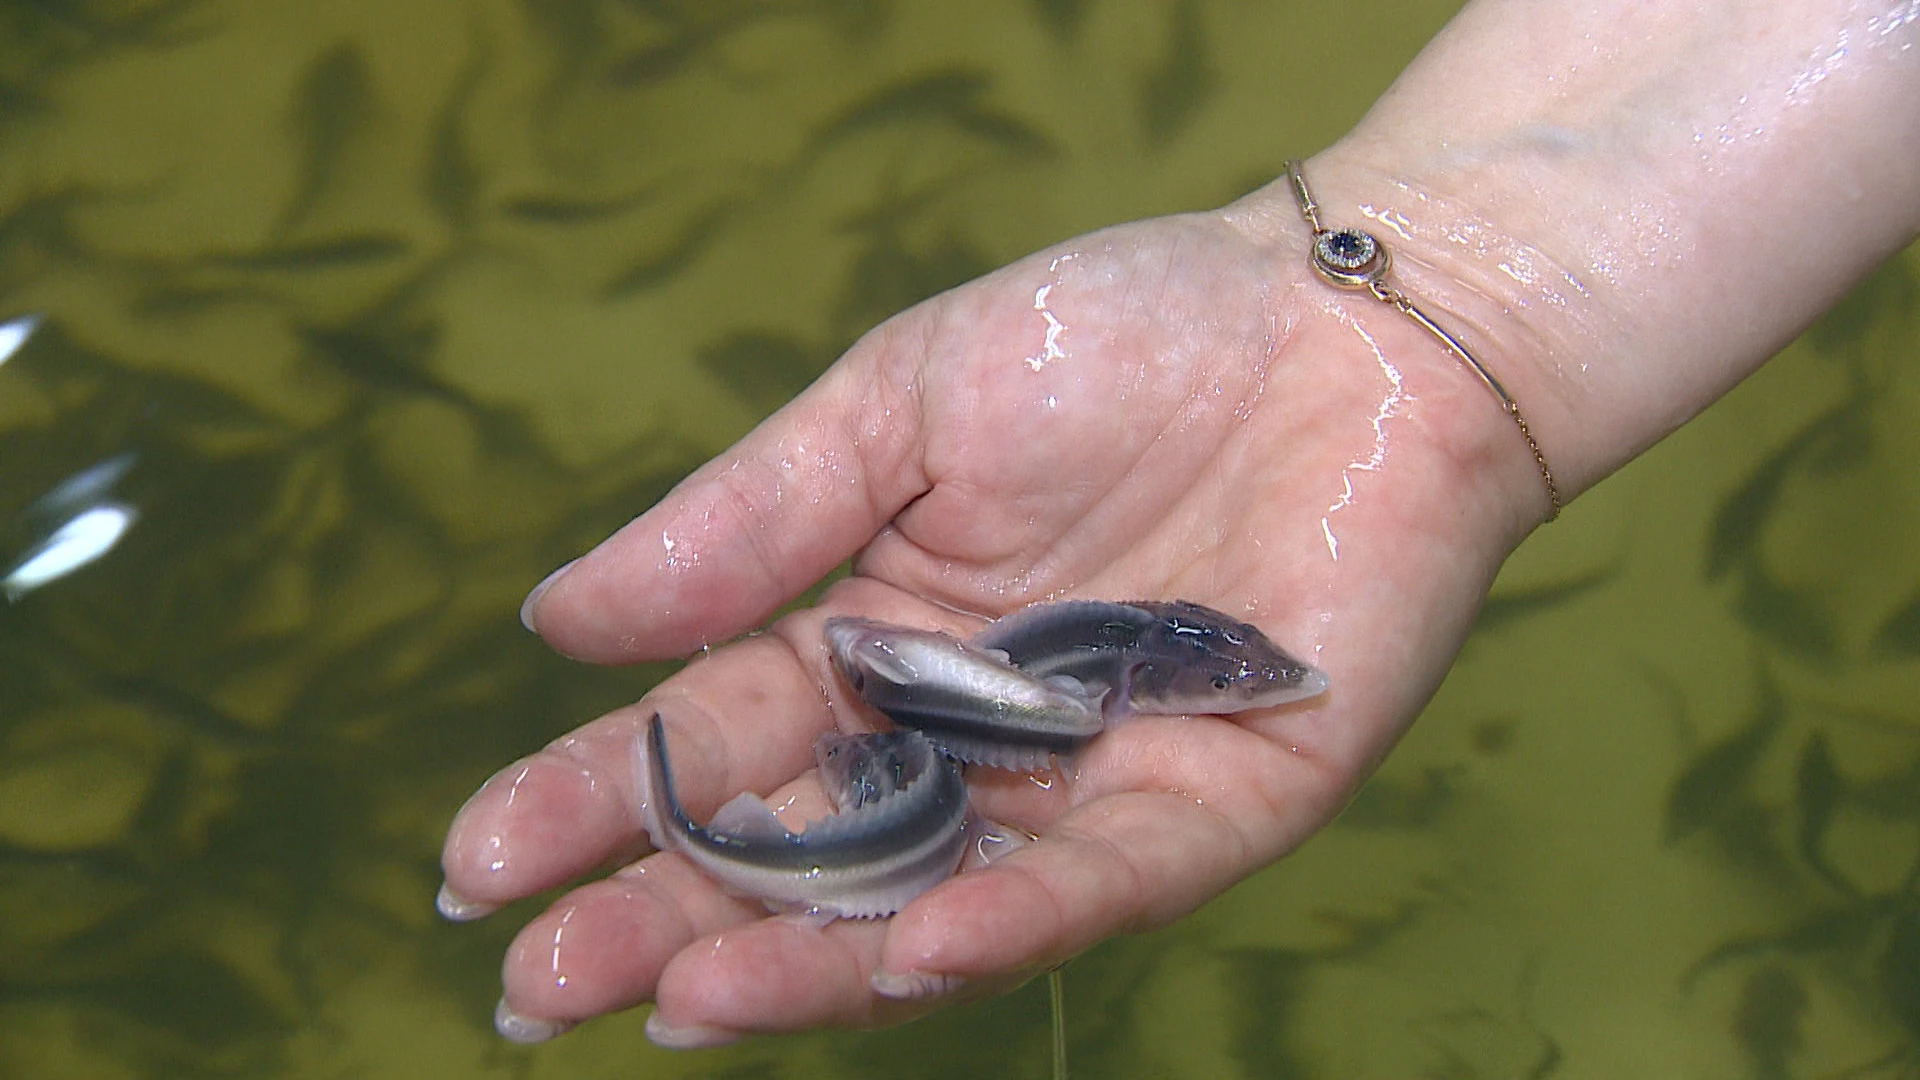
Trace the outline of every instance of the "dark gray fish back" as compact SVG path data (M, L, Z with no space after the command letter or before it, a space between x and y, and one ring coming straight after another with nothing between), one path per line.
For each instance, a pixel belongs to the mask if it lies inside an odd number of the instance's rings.
M1067 675L1079 680L1094 698L1106 692L1105 709L1110 717L1135 712L1222 714L1297 700L1325 690L1325 676L1280 649L1257 628L1218 611L1186 601L1069 601L1032 605L988 626L973 641L978 647L1003 651L1013 665L1042 677Z
M1066 675L1080 680L1092 695L1121 682L1160 623L1160 617L1138 605L1108 601L1075 600L1032 605L987 625L971 642L979 647L1004 652L1012 665L1039 677Z

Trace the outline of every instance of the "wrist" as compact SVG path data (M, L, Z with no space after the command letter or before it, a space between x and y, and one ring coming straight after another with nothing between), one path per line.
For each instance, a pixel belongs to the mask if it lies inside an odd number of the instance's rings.
M1272 247L1307 301L1329 307L1383 351L1392 343L1393 355L1435 386L1445 385L1450 429L1438 447L1478 476L1494 478L1520 531L1552 517L1575 490L1563 479L1562 458L1575 462L1572 418L1577 413L1558 375L1558 365L1576 349L1563 339L1583 317L1579 301L1589 301L1570 276L1556 272L1540 252L1527 247L1457 200L1422 191L1337 149L1300 168L1306 190L1298 190L1287 175L1225 210L1227 221ZM1320 260L1309 251L1315 226L1332 235L1349 228L1376 239L1391 264L1380 270L1381 259L1354 274L1303 272ZM1309 197L1316 206L1313 224L1302 201Z

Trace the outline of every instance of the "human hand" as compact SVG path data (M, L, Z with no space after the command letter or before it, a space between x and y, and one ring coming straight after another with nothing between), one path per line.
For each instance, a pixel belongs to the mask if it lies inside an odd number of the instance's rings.
M743 1034L894 1022L961 995L1006 989L1112 935L1168 923L1289 851L1329 820L1400 734L1444 674L1501 559L1547 508L1526 447L1476 378L1397 314L1309 279L1303 228L1275 228L1270 194L1221 212L1148 221L1081 237L918 305L870 333L808 391L531 597L523 617L563 654L603 664L682 656L745 632L856 552L853 575L808 608L692 663L634 705L602 717L495 775L460 811L445 845L443 910L472 917L647 850L629 768L631 743L656 710L666 718L680 796L698 821L742 789L765 794L797 823L825 812L810 750L818 734L876 723L833 673L819 627L829 615L854 614L962 633L1028 602L1062 596L1191 599L1260 625L1278 644L1329 673L1332 691L1307 702L1231 717L1139 717L1115 727L1054 776L970 770L976 810L1039 836L1038 842L933 888L891 919L806 927L725 892L675 854L648 853L607 878L575 887L520 932L504 963L503 1033L541 1039L589 1017L654 1000L649 1034L664 1045L713 1045ZM1525 373L1502 372L1524 400Z

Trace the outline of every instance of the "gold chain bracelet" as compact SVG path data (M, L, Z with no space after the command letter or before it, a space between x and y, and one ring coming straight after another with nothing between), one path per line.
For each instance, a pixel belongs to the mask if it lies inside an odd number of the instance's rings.
M1497 398L1502 408L1515 422L1537 465L1546 487L1550 508L1546 521L1554 521L1562 508L1560 494L1547 460L1515 401L1496 378L1460 342L1415 305L1411 298L1384 280L1392 262L1388 250L1372 234L1353 228L1327 229L1319 219L1318 208L1310 194L1298 160L1288 160L1286 167L1300 210L1313 232L1309 263L1322 279L1343 290L1362 290L1398 310L1430 333L1471 369Z

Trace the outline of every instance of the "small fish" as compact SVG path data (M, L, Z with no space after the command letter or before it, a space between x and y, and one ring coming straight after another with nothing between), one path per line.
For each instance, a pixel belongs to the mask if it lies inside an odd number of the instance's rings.
M1099 701L1108 720L1132 714L1223 714L1287 703L1321 694L1329 687L1326 674L1282 651L1256 628L1217 611L1185 601L1161 602L1064 601L1034 604L990 624L970 641L978 648L1003 655L1018 669L1042 678L1078 680L1089 698Z
M784 828L761 798L744 792L720 808L706 826L694 823L682 808L674 791L661 717L654 714L644 740L635 738L633 755L649 831L656 847L679 852L722 884L762 900L773 910L843 918L875 918L894 914L910 900L954 873L967 846L968 795L958 765L939 753L929 741L913 732L847 737L851 742L822 744L822 762L837 761L825 779L840 811L795 833Z
M126 451L101 461L64 479L33 502L21 515L22 520L37 530L50 530L60 523L71 520L83 511L108 500L112 490L136 463L138 455L133 451Z
M1099 707L1070 678L1057 684L1010 666L1001 656L973 646L951 635L858 618L840 617L827 620L823 630L836 665L862 699L902 726L921 731L945 752L967 762L1017 770L1044 768L1052 756L1073 754L1104 727Z
M28 314L0 324L0 364L4 364L31 337L41 324L43 318L37 314Z
M17 561L0 580L0 590L12 602L101 558L115 546L137 517L137 512L129 506L108 501L85 510L66 522Z

